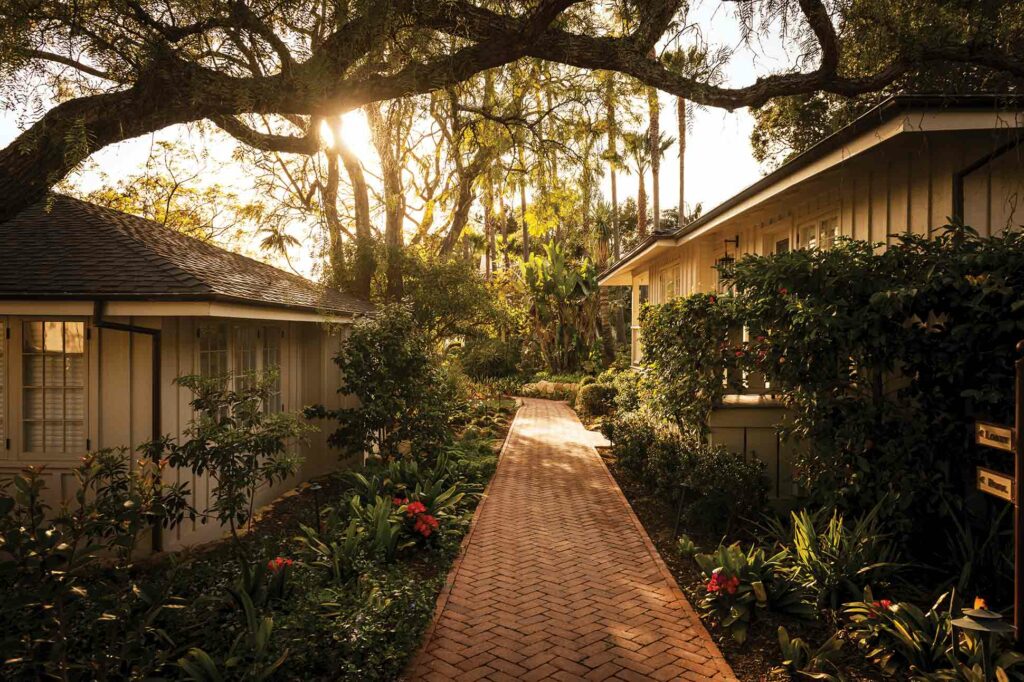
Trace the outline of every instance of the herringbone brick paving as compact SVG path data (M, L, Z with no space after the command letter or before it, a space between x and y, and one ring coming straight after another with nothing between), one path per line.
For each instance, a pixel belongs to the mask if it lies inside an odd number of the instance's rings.
M593 439L565 403L527 399L516 417L496 473L452 574L428 638L407 672L411 680L735 680L733 674L658 555L592 445Z

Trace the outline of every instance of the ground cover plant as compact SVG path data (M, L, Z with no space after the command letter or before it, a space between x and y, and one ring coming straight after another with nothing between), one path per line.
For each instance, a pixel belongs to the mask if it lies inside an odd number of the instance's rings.
M4 679L130 679L149 678L206 680L321 679L394 679L415 651L483 486L494 471L499 443L511 420L512 401L470 401L447 445L417 459L374 457L359 471L341 472L302 487L260 515L245 496L232 492L238 522L227 541L175 555L136 561L138 543L153 522L168 527L208 516L213 523L229 508L216 497L209 509L193 509L186 486L160 483L159 468L171 462L144 457L131 467L126 451L93 453L75 469L83 491L66 509L52 510L43 506L44 482L38 471L29 470L0 487L0 572L8 588L0 599L0 654ZM171 452L222 472L239 469L233 492L282 472L276 444L245 405L258 399L260 382L230 397L242 409L223 411L223 388L195 384L202 397L201 415L191 433L220 436L203 442L224 457L217 466L208 450L201 458L199 442L149 444L147 453ZM259 433L268 450L251 459L226 455L228 445ZM295 424L292 414L271 423Z

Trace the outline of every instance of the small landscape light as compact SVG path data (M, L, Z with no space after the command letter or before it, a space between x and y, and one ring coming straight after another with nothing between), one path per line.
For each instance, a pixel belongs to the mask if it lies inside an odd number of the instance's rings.
M953 620L951 624L953 628L952 637L955 657L959 655L959 643L956 634L957 628L979 634L981 641L985 680L992 680L993 678L989 659L992 651L994 635L1008 634L1014 631L1013 625L1003 622L1001 613L984 608L985 604L984 600L976 599L974 604L983 608L964 609L962 617Z

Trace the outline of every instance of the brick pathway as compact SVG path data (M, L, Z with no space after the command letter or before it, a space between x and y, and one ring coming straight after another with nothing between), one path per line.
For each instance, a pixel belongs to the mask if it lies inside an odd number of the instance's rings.
M439 597L438 614L425 643L407 671L411 680L736 680L651 543L593 446L594 439L564 403L528 399L517 414L496 474L474 520L461 557L449 577L450 587Z

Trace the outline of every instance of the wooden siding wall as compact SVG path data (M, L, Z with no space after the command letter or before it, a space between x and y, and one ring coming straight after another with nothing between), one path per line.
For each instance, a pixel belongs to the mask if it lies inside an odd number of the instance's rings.
M92 327L87 345L88 365L86 421L91 446L93 450L125 446L134 450L151 438L152 390L152 340L148 336ZM286 332L282 347L282 399L286 410L292 411L316 403L334 407L351 404L351 398L339 397L340 371L332 361L344 332L342 328L331 330L317 323L234 320L227 322L281 327ZM183 436L191 419L190 392L171 383L176 377L197 372L196 329L207 319L186 317L113 317L109 320L162 330L161 377L162 432L176 438ZM11 450L0 449L0 479L31 465L46 465L49 503L54 506L74 495L75 483L72 472L78 453L43 461L21 454L19 422L11 415L8 429L12 444ZM318 430L309 435L307 444L296 444L305 460L297 477L260 492L257 505L264 505L300 481L325 473L339 465L338 452L327 447L328 424L316 424ZM186 522L164 536L166 550L219 538L223 532L213 523ZM207 476L196 476L187 471L175 470L169 473L177 483L187 482L198 507L203 508L210 502L211 482ZM7 390L10 406L20 403L20 383L11 375ZM27 318L9 317L8 325L15 330ZM9 366L16 365L21 353L11 347Z
M928 236L944 225L953 213L952 177L956 171L994 151L1017 133L1016 130L906 134L807 181L713 229L710 233L685 242L652 264L632 273L635 281L643 274L651 284L651 301L664 303L661 283L667 273L677 273L676 295L713 291L718 286L713 264L728 251L731 256L769 253L774 240L789 237L791 248L799 248L798 233L801 225L831 215L837 216L839 235L886 245L892 243L893 235L905 232ZM1024 224L1024 144L994 160L965 179L965 222L986 236ZM738 249L723 242L738 236L741 242Z
M675 278L677 295L714 291L718 287L714 263L728 251L732 257L769 254L778 239L789 238L790 248L801 248L798 240L800 227L827 217L837 217L839 235L879 243L884 249L899 232L931 236L953 214L953 173L991 153L1021 131L998 130L988 131L905 134L805 182L679 246L656 261L633 272L634 289L640 281L650 282L652 303L665 303L662 284L666 277ZM774 435L783 410L722 408L711 414L712 441L765 463L771 482L770 497L786 498L795 493L792 470L797 444L779 441ZM965 178L965 222L986 236L1024 225L1024 144L996 159ZM739 249L723 241L739 237Z

